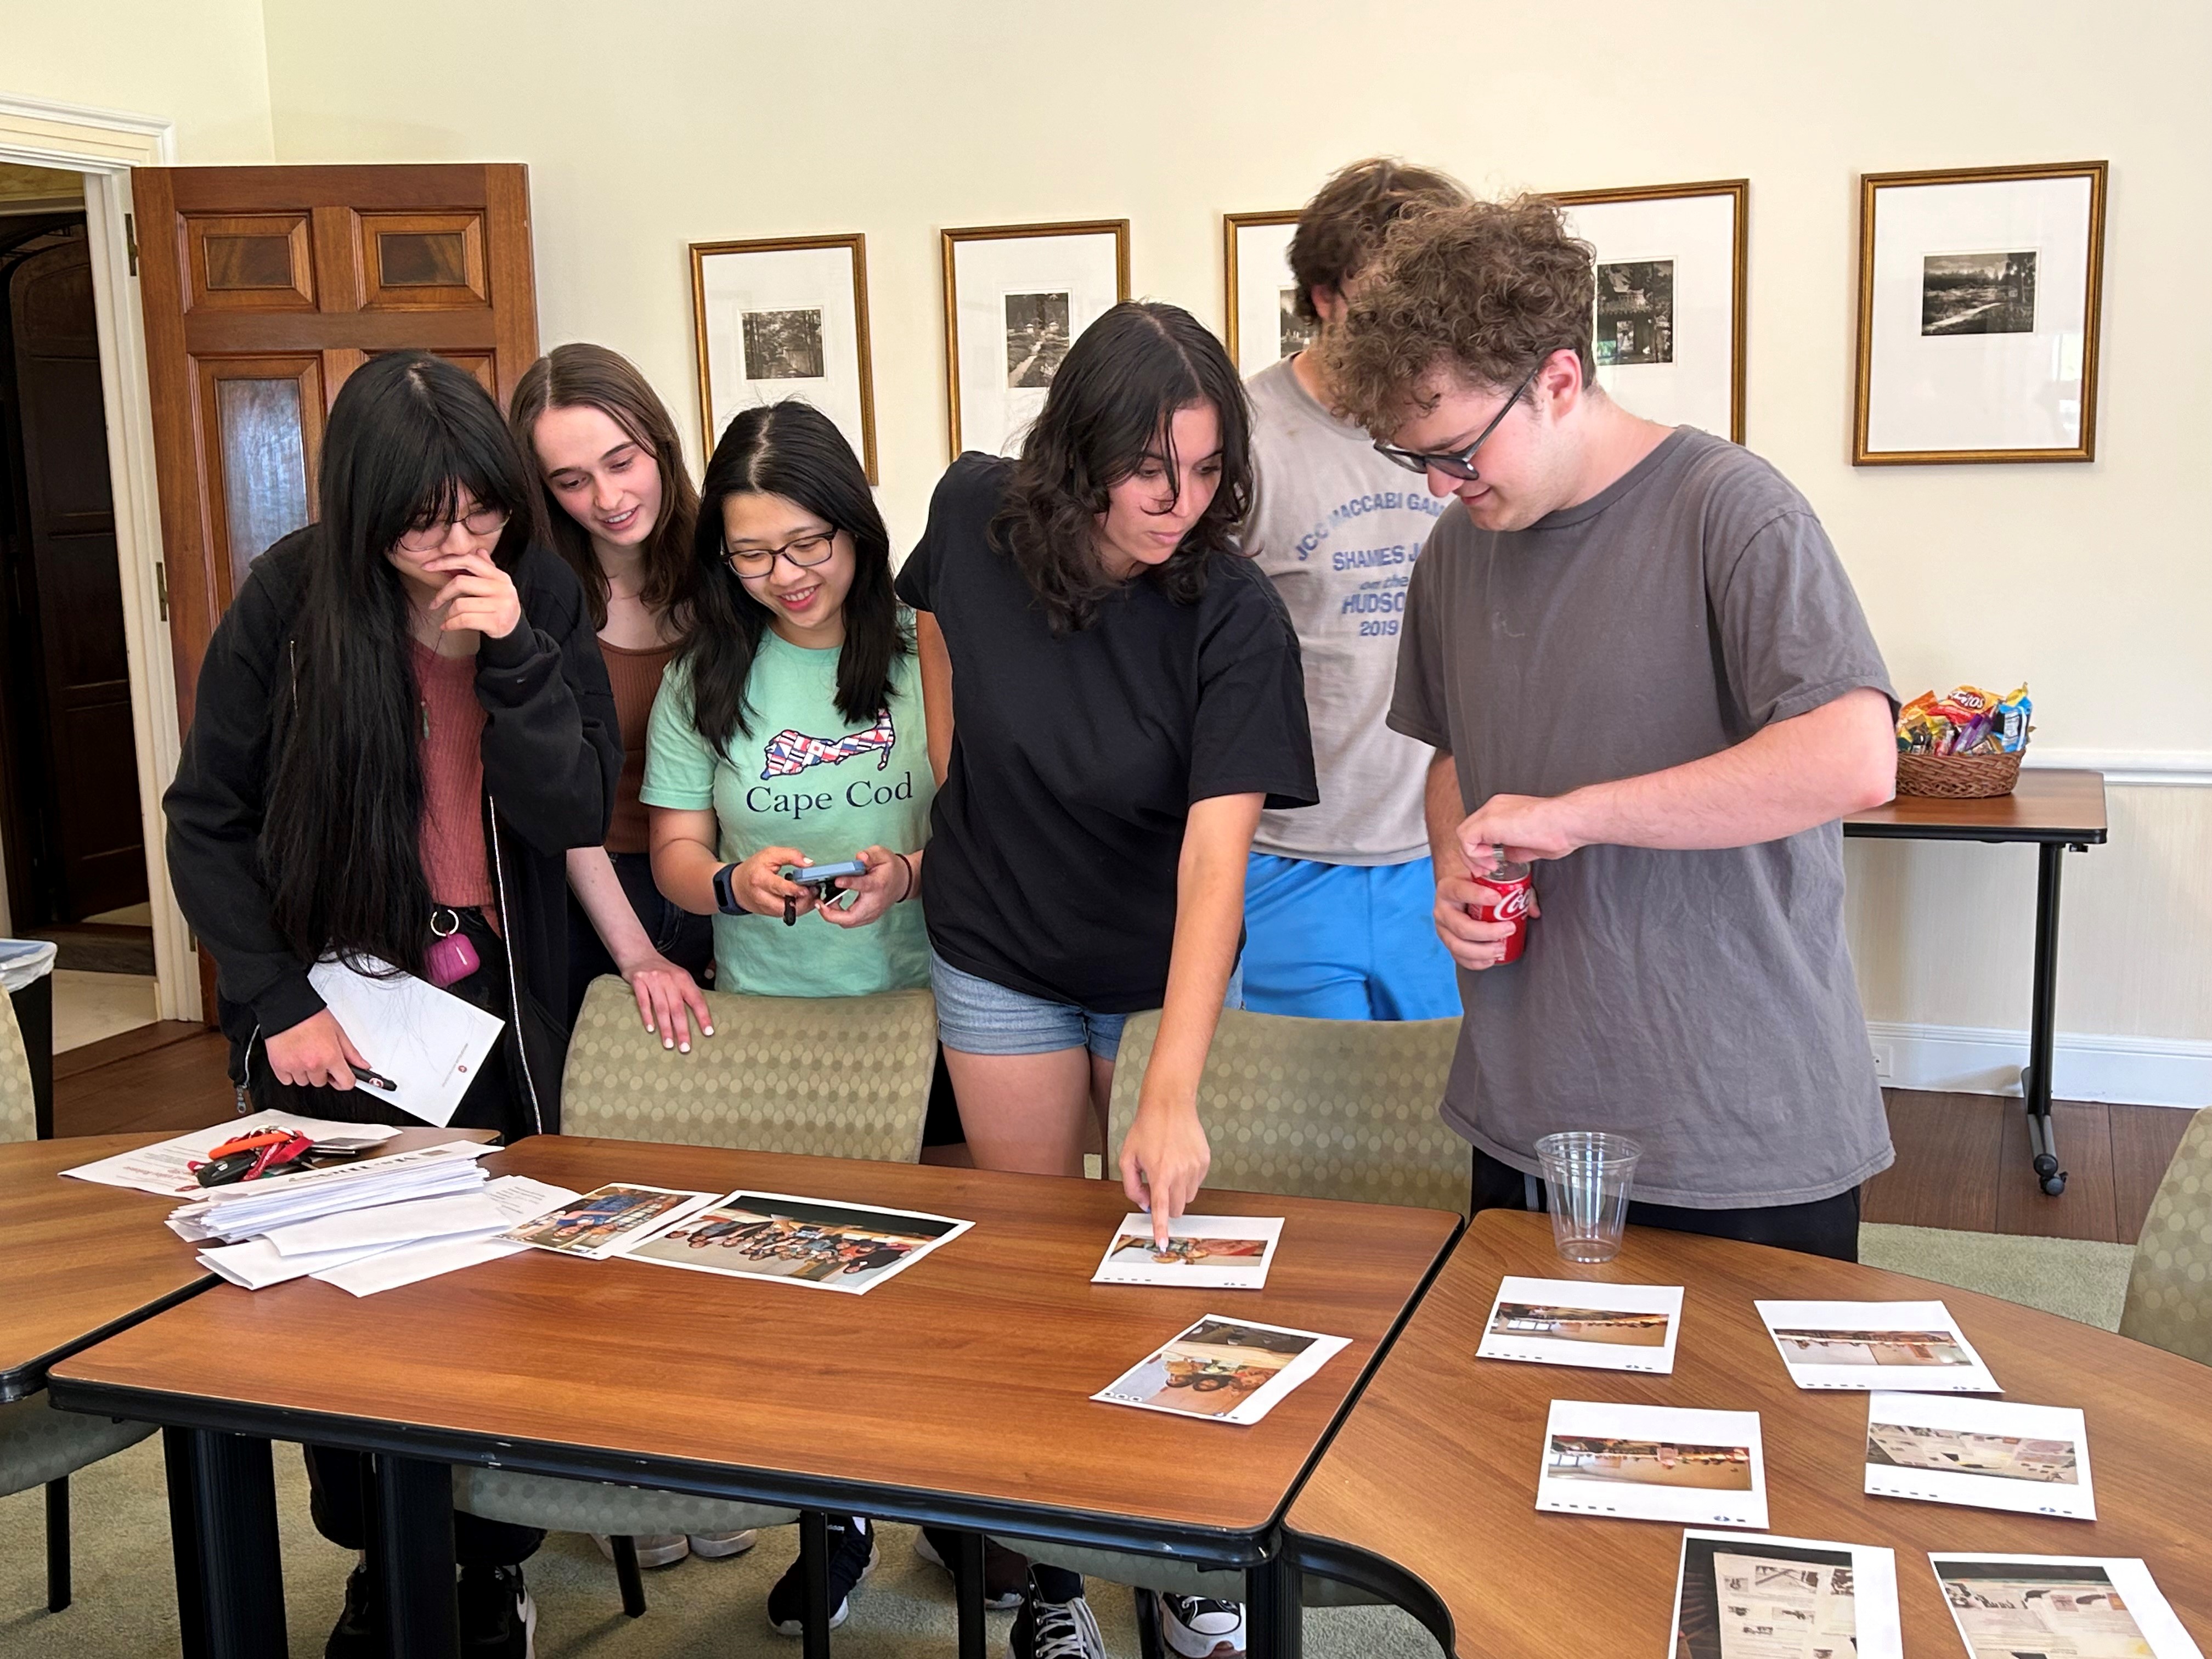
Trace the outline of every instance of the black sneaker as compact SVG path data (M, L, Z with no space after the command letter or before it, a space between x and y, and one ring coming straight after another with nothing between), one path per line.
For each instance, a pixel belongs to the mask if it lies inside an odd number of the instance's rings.
M461 1569L458 1590L460 1653L467 1659L534 1659L535 1603L526 1589L520 1565L465 1566Z
M1009 1611L1020 1606L1027 1584L1029 1559L986 1536L984 1547L985 1607L993 1611ZM920 1558L953 1574L952 1560L957 1552L961 1534L951 1529L925 1527L918 1530L914 1548Z
M1025 1596L1015 1617L1008 1643L1009 1659L1108 1659L1100 1628L1085 1600L1079 1595L1066 1602L1050 1602L1037 1598L1033 1588Z
M1170 1650L1182 1659L1233 1659L1246 1653L1244 1607L1236 1601L1164 1593L1158 1596L1162 1636Z
M325 1659L384 1659L386 1647L375 1624L374 1598L368 1572L364 1565L356 1565L346 1581L344 1609L327 1639L325 1650Z
M830 1628L836 1629L849 1617L849 1593L876 1566L877 1542L872 1524L864 1516L829 1516L830 1556L828 1568ZM767 1616L771 1627L783 1636L797 1638L805 1634L805 1582L803 1560L794 1560L772 1589L768 1598Z

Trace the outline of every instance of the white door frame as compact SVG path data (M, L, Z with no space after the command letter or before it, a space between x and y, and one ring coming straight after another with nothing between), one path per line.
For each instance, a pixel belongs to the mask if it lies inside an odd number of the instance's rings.
M145 843L156 967L158 1013L164 1019L198 1020L201 1016L198 970L192 939L169 881L160 800L177 767L180 749L143 321L131 231L132 167L170 165L173 155L173 123L159 118L0 94L0 161L68 170L82 174L116 528L142 826ZM164 257L166 237L150 237L151 257Z

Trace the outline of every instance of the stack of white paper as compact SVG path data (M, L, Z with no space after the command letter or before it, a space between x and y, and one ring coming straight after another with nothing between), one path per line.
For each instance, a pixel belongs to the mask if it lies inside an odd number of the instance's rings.
M574 1200L574 1191L520 1176L504 1176L487 1182L473 1194L397 1203L341 1214L200 1253L199 1261L229 1281L248 1289L258 1289L310 1275L362 1296L511 1254L522 1247L501 1242L499 1233Z
M201 1187L191 1165L207 1161L215 1146L240 1137L269 1128L286 1128L306 1134L319 1146L337 1152L378 1146L400 1132L383 1125L348 1123L308 1118L276 1110L239 1118L65 1171L66 1176L92 1182L145 1191L169 1197L198 1198L211 1190Z
M457 1140L366 1161L207 1189L197 1201L180 1206L170 1218L179 1231L235 1242L317 1217L480 1187L489 1178L475 1160L495 1148L473 1142Z

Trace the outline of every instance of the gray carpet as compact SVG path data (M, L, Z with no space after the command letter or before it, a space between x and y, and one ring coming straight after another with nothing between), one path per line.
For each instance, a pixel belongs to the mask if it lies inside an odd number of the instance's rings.
M179 1650L159 1439L152 1440L76 1477L76 1605L58 1617L44 1613L43 1515L36 1492L0 1499L0 1659L157 1659ZM650 1611L635 1622L622 1616L612 1570L586 1538L556 1534L526 1569L540 1611L538 1652L545 1659L739 1659L756 1655L796 1659L799 1645L769 1631L763 1615L768 1589L796 1554L796 1528L769 1531L750 1555L724 1561L690 1560L646 1575ZM2028 1304L2108 1329L2117 1327L2130 1247L1869 1224L1862 1229L1862 1256L1869 1263ZM953 1653L955 1637L949 1580L913 1553L911 1528L884 1528L880 1566L854 1598L852 1620L835 1637L840 1659ZM280 1446L276 1459L291 1652L301 1659L319 1655L352 1558L319 1538L308 1522L306 1484L296 1450ZM1438 1649L1423 1628L1395 1608L1311 1610L1307 1618L1309 1650L1319 1659L1434 1659ZM1138 1651L1128 1593L1093 1582L1089 1591L1115 1659L1133 1659ZM993 1651L1002 1652L1010 1615L993 1616Z

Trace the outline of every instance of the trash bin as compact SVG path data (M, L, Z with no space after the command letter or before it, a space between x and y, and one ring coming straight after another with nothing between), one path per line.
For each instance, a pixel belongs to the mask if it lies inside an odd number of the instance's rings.
M51 941L0 939L0 982L9 996L27 1055L33 1082L37 1138L43 1139L53 1137L52 971L59 947Z

